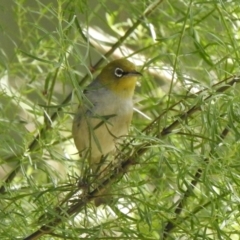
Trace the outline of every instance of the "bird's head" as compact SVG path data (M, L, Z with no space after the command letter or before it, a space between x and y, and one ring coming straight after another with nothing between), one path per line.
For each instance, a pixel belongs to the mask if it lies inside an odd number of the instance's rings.
M104 67L101 72L98 76L97 78L103 86L114 92L114 93L122 96L127 98L133 96L134 91L136 83L138 77L142 75L142 74L136 71L135 66L134 64L129 61L125 59L119 59L111 62Z

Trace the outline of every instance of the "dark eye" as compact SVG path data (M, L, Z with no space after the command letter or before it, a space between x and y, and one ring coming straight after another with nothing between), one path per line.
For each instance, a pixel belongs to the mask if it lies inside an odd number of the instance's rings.
M119 78L121 78L123 76L124 72L121 68L116 68L115 71L115 76Z

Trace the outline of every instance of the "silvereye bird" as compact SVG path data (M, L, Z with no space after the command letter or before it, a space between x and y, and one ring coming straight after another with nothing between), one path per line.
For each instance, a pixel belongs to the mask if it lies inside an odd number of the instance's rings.
M103 169L104 164L102 161L109 153L114 152L116 144L127 134L132 119L133 111L133 100L132 100L137 79L142 74L135 70L135 65L126 59L118 59L107 64L93 82L88 86L84 92L83 102L79 107L74 119L72 129L73 138L80 155L88 158L89 164L93 174L100 173L99 169ZM97 206L108 201L103 198L96 198L95 202L96 207Z

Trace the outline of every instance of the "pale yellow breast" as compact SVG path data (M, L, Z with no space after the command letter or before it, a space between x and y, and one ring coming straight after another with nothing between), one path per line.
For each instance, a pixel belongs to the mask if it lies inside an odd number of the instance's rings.
M124 136L128 133L129 126L132 118L133 106L132 99L122 99L121 97L105 94L104 99L96 104L95 105L92 110L92 115L83 108L85 107L80 108L79 111L75 117L72 130L75 143L77 148L79 152L87 153L90 157L90 162L96 161L100 161L102 155L106 155L114 150L117 143L122 140ZM87 98L93 98L89 100L95 101L94 96L91 95ZM103 117L101 120L101 116Z

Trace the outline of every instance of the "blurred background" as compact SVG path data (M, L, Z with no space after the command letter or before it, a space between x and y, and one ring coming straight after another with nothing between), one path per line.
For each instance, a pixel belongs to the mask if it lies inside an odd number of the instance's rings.
M139 80L134 97L135 107L134 116L129 136L130 143L121 150L126 157L134 156L137 163L121 179L113 184L113 196L117 197L114 206L107 206L97 209L89 202L83 210L73 216L63 218L59 226L54 226L54 236L45 235L40 239L76 239L80 238L103 239L240 239L239 218L240 181L239 166L239 124L240 118L239 79L234 77L239 75L239 65L240 7L237 1L201 1L190 0L184 1L158 0L127 1L113 0L60 0L56 1L38 0L1 0L0 5L0 181L1 220L0 233L3 239L24 238L35 231L46 222L38 220L44 212L56 217L54 209L84 175L88 163L79 157L71 136L71 126L73 117L84 89L94 78L105 64L114 59L125 57L136 64L143 77ZM141 155L139 149L144 149Z

